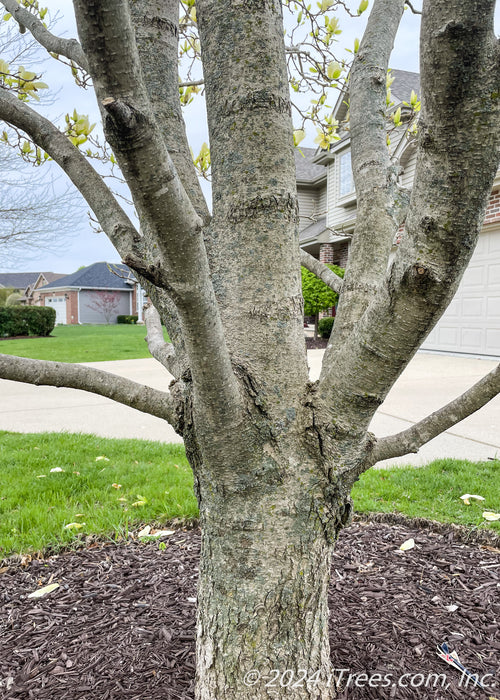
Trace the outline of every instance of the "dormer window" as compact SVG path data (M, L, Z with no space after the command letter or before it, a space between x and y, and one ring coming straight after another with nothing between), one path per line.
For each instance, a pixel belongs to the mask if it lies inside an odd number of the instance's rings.
M339 193L340 197L345 197L354 193L354 183L351 164L351 152L349 150L340 155L339 160L340 184Z

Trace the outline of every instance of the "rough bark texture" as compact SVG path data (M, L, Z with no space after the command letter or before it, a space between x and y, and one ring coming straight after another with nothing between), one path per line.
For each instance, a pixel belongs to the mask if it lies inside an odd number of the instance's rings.
M156 307L146 314L150 352L176 376L168 395L86 368L1 356L0 377L59 386L79 386L168 419L183 436L193 470L203 532L198 614L198 700L246 700L271 697L324 700L333 697L328 646L326 592L332 546L351 513L349 490L359 475L377 459L417 447L478 408L499 391L497 370L465 395L405 433L378 442L366 431L374 412L450 300L472 253L499 159L498 48L492 29L493 0L424 0L422 38L422 113L417 170L403 241L393 263L388 267L392 236L400 218L400 199L385 143L385 75L403 4L402 0L376 0L350 79L353 166L358 196L358 217L350 261L344 283L299 252L292 130L280 1L276 0L197 0L197 10L203 58L213 171L213 219L209 215L191 164L179 107L177 71L178 9L173 0L74 0L80 39L102 112L105 131L132 194L141 225L136 231L94 169L55 127L5 90L0 90L0 117L27 133L58 162L80 190L121 255L135 271ZM341 294L339 312L318 383L309 384L304 341L300 273L301 261ZM303 670L315 682L280 688L266 686L275 670L298 678ZM172 344L164 344L160 319L166 324Z

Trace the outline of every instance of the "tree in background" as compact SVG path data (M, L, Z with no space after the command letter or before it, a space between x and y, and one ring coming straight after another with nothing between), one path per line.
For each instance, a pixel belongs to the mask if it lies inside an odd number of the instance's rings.
M319 313L329 308L336 307L338 300L338 293L334 291L324 282L313 273L303 267L301 268L302 288L302 293L304 300L304 314L307 316L314 316L314 339L318 338L318 327ZM338 266L331 264L325 266L340 278L344 277L344 269Z
M96 291L92 293L92 302L85 305L90 309L98 313L104 318L106 323L109 324L116 320L117 312L119 307L120 297L118 292L110 292L102 290L103 291Z
M31 148L23 133L8 125L0 134L0 268L11 269L37 258L42 250L56 250L60 247L62 234L66 238L75 234L81 226L84 216L79 195L46 167L34 170L33 166L46 161L40 150L38 164L36 150ZM0 29L0 89L14 89L20 97L35 96L45 106L52 104L53 99L47 85L31 71L26 71L22 65L40 61L41 47L30 35L22 36L10 23L2 22Z
M499 160L498 42L493 31L494 0L424 0L421 30L422 109L414 186L410 198L400 190L386 144L386 75L394 39L404 8L404 0L374 0L365 35L356 52L349 79L352 163L357 196L357 219L344 280L299 250L293 132L281 3L277 0L203 0L184 2L179 25L179 4L173 0L74 0L80 42L57 38L42 25L32 3L1 0L6 9L50 51L71 61L75 71L89 72L101 111L105 135L130 189L141 227L135 226L79 147L79 136L70 137L9 90L0 90L0 117L24 133L59 164L86 199L95 216L154 304L146 318L150 351L175 377L168 393L89 367L1 356L0 376L11 380L77 388L98 393L169 421L182 436L193 471L202 532L197 615L197 700L251 700L269 698L327 700L334 696L329 648L327 590L333 544L351 516L350 488L360 475L379 460L411 452L485 404L500 391L498 367L459 398L403 432L377 440L368 430L373 414L453 297L476 243ZM184 48L186 26L202 50L213 181L213 210L210 214L200 188L185 135L179 96L178 49ZM300 263L327 279L339 296L337 316L318 382L309 382L303 328ZM273 669L289 669L296 681L291 687L267 686ZM406 230L394 258L390 253L403 209L406 213ZM332 2L323 2L326 25L333 36ZM160 319L166 324L171 343L163 343ZM326 132L320 146L327 148L334 132ZM334 79L338 69L328 64L326 78Z
M13 305L17 304L23 295L18 292L20 291L13 288L0 288L0 306L6 306Z

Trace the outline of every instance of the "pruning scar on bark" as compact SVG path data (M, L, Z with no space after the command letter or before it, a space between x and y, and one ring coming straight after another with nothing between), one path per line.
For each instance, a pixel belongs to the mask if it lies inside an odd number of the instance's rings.
M137 122L133 109L123 101L111 97L107 97L102 100L102 105L114 120L120 125L129 128L131 128L135 126Z

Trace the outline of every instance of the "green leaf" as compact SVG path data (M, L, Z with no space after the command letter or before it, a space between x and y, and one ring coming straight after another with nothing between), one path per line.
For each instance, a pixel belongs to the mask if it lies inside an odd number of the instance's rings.
M359 15L363 13L368 7L369 4L368 0L362 0L360 4L358 9L358 13Z
M331 80L335 80L335 79L339 78L342 72L342 69L340 65L337 61L333 61L328 64L327 71L328 78Z
M302 129L296 129L298 130L294 130L293 135L294 146L298 146L305 137L306 135L304 130Z

